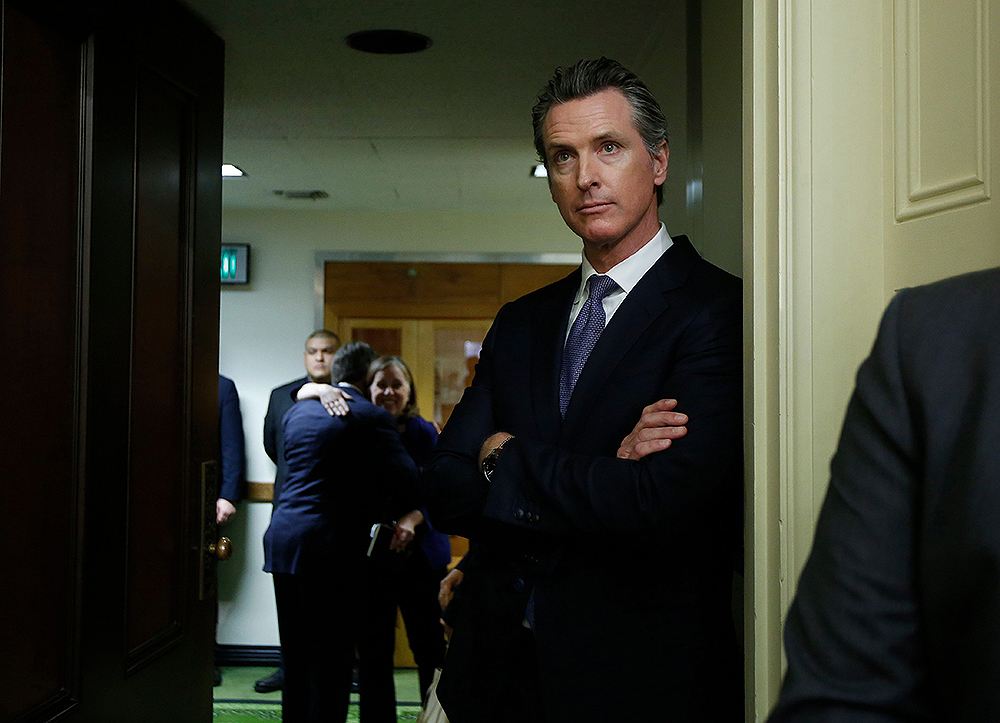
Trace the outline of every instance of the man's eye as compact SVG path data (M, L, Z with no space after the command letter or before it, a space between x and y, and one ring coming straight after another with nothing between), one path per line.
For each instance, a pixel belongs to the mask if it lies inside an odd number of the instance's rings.
M617 148L617 144L609 142L602 145L602 150L607 153L613 153Z
M561 163L565 162L569 159L570 155L568 152L558 152L553 156L553 160L557 163Z

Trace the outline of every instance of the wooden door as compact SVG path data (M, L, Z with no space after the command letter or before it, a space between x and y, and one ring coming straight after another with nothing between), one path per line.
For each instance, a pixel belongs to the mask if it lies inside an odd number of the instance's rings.
M463 390L471 381L480 345L500 306L572 273L576 265L487 262L476 263L356 261L325 263L324 274L324 327L337 330L343 340L365 340L380 354L400 355L412 369L417 388L417 402L424 416L444 425Z
M2 451L10 478L0 531L8 557L2 649L9 658L0 721L210 720L215 572L205 550L215 531L206 521L213 508L217 426L218 253L221 223L222 42L178 5L160 2L135 4L123 16L102 5L83 3L61 12L8 0L4 5L2 127L0 142L0 286L4 291L0 328L11 391Z
M471 383L483 340L493 319L399 319L346 317L341 319L338 331L342 339L363 341L371 345L378 354L400 356L409 366L414 377L417 403L422 415L443 427L447 422L464 389Z

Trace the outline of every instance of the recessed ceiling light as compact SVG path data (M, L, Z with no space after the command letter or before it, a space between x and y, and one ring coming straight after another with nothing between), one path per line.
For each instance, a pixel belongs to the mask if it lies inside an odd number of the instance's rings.
M351 48L364 52L379 54L404 54L418 52L428 49L432 44L430 37L417 33L403 30L377 29L357 32L347 36L346 41Z
M530 176L536 178L547 178L547 172L546 167L542 164L537 164L532 166L530 173Z
M222 164L222 176L225 178L231 178L246 177L247 175L243 170L232 164Z

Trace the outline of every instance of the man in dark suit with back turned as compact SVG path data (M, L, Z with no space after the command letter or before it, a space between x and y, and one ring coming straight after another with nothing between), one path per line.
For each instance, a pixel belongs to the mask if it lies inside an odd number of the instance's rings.
M556 71L533 110L536 147L547 168L551 194L568 226L583 240L582 268L564 279L502 307L486 337L474 381L455 410L424 473L431 516L442 530L470 537L474 543L455 600L461 601L438 695L452 723L515 721L733 721L742 719L742 668L730 609L734 555L742 536L742 322L740 281L701 259L686 237L670 238L656 215L667 168L666 124L658 104L641 81L618 63L601 58Z
M307 375L275 388L271 392L265 417L263 435L265 452L276 466L272 500L276 505L287 474L281 426L282 419L295 402L293 395L304 384L310 381L330 384L330 369L333 358L341 343L339 336L327 329L319 329L310 334L305 343L304 361ZM256 692L264 693L282 689L284 679L283 666L258 681L254 685Z
M265 571L273 573L280 634L286 666L282 703L283 720L287 723L345 721L347 714L355 646L359 649L363 679L362 718L370 723L396 723L392 670L396 609L395 596L386 593L393 580L377 559L366 557L372 524L387 523L420 506L415 463L403 445L391 415L362 397L365 375L376 355L366 343L353 341L340 348L333 361L332 376L349 395L350 415L333 416L318 399L306 399L295 404L282 421L288 476L264 537ZM388 542L381 552L394 557Z
M831 468L831 481L819 517L813 548L802 574L786 625L787 675L771 723L835 721L841 722L938 721L977 723L1000 720L1000 332L1000 269L991 269L899 292L886 310L872 352L861 365Z

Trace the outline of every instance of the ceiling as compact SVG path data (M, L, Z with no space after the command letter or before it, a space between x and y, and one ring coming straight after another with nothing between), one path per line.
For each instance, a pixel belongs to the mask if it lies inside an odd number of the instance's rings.
M333 210L488 211L549 209L551 205L544 179L528 178L534 158L529 113L536 95L557 65L568 65L580 58L604 55L618 59L642 77L657 95L654 61L664 46L684 36L684 0L631 0L615 5L574 0L510 0L500 3L382 0L185 0L226 42L224 160L245 169L249 177L224 181L224 207ZM380 28L402 29L425 34L433 40L432 48L422 53L393 56L362 53L349 48L343 39L355 31ZM331 197L320 200L289 200L273 193L277 190L325 190Z

